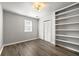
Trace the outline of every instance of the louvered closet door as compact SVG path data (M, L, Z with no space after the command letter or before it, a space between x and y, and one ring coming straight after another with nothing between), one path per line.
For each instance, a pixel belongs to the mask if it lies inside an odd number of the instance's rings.
M51 21L45 21L44 24L44 40L51 42Z

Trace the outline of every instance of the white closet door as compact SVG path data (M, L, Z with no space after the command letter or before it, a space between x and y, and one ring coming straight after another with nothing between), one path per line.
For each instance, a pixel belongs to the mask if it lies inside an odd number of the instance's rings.
M44 40L51 42L51 21L45 21L44 24Z

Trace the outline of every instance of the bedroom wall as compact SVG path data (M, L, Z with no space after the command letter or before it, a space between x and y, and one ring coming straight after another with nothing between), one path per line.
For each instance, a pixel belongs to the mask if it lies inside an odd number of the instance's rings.
M30 40L31 39L38 38L38 20L34 18L28 17L27 16L25 17L11 12L7 11L4 10L3 12L4 18L3 16L4 30L4 45L13 43L21 41ZM32 30L34 31L30 32L24 32L24 22L25 18L27 20L31 20L32 22Z

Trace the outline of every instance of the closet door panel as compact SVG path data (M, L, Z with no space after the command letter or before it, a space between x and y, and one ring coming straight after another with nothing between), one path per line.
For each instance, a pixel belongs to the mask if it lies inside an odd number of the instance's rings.
M48 21L44 22L44 39L47 41L51 42L51 21Z

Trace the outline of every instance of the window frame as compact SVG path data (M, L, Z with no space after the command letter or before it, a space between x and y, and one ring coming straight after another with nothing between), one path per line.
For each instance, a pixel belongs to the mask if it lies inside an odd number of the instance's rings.
M32 32L32 20L24 20L24 32ZM28 29L29 27L29 31Z

